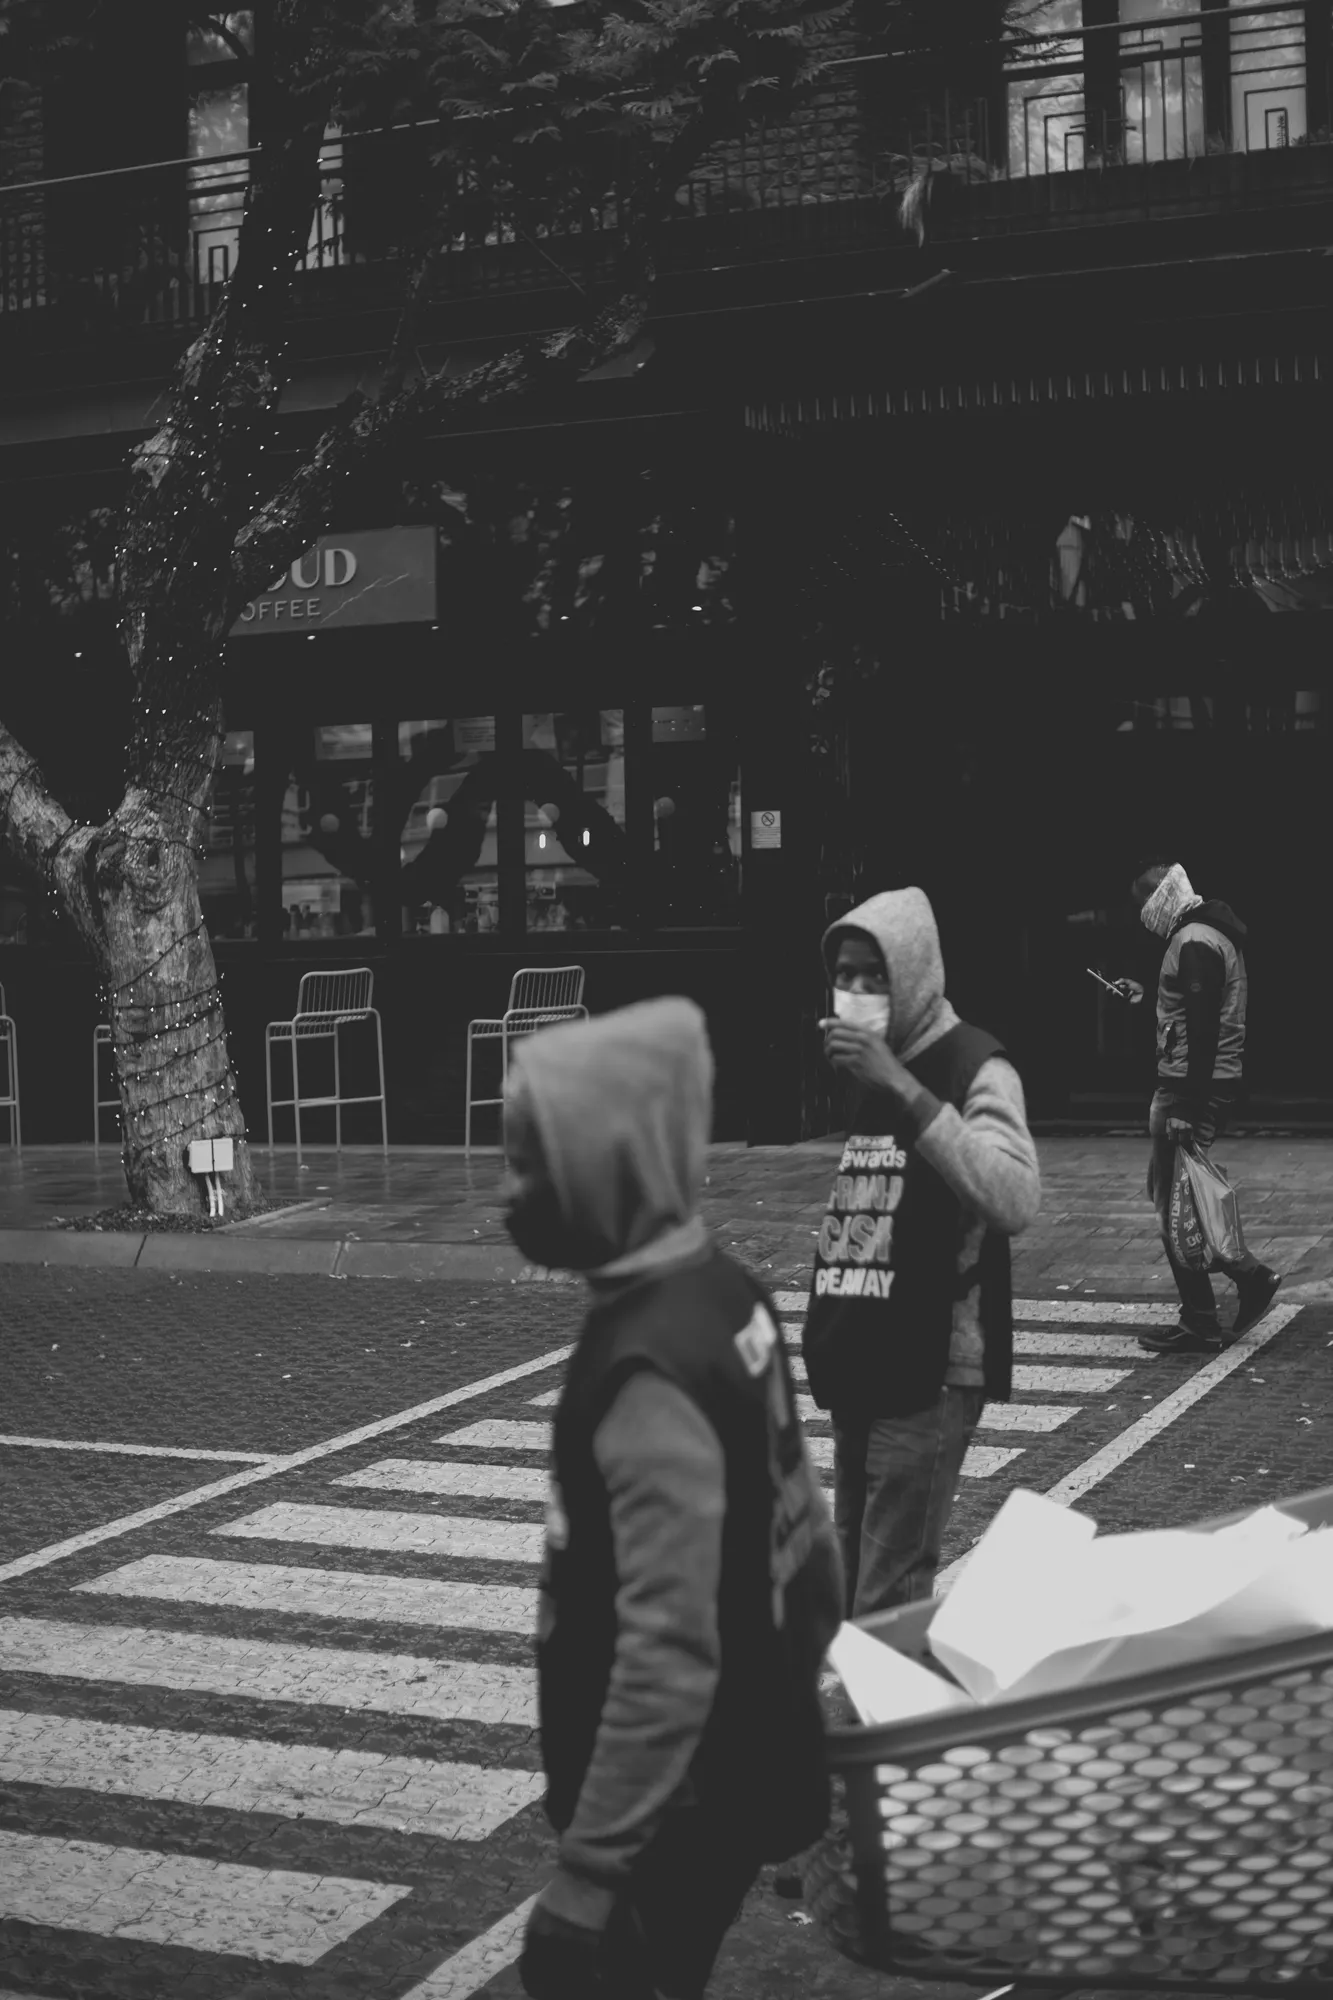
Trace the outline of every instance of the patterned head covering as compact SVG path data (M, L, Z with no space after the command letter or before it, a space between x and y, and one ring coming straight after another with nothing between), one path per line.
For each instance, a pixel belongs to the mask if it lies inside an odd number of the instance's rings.
M1203 899L1195 893L1181 864L1173 864L1142 908L1141 920L1146 928L1156 936L1166 939L1188 912L1202 903Z

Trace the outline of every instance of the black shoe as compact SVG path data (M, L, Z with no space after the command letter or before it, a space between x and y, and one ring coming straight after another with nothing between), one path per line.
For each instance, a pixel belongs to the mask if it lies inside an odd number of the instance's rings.
M775 1874L773 1884L774 1891L777 1896L786 1900L801 1900L803 1893L802 1877L798 1866L793 1863L779 1865Z
M1149 1332L1138 1335L1138 1344L1146 1350L1160 1354L1214 1354L1220 1352L1224 1344L1220 1323L1215 1315L1197 1314L1183 1311L1178 1324L1170 1330Z
M1234 1335L1240 1335L1251 1329L1264 1314L1281 1284L1283 1275L1267 1267L1261 1267L1237 1282L1239 1301L1238 1313L1232 1330Z

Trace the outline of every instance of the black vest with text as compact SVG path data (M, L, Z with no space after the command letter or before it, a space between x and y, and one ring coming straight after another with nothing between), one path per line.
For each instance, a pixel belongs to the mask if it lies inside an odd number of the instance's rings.
M1008 1237L992 1229L985 1231L977 1269L959 1273L963 1220L960 1199L916 1148L911 1122L888 1094L866 1091L858 1099L818 1242L803 1343L810 1388L817 1403L848 1423L914 1414L930 1406L940 1394L949 1366L954 1304L980 1282L980 1313L985 1343L985 1393L992 1400L1008 1400L1011 1385L1012 1315ZM960 1109L982 1063L1005 1052L993 1037L962 1022L905 1067L932 1095Z
M719 1250L697 1262L594 1307L573 1356L556 1416L538 1645L540 1718L549 1817L558 1831L570 1824L591 1758L610 1681L617 1636L617 1579L609 1498L594 1452L595 1431L626 1379L637 1370L652 1369L686 1392L713 1426L725 1457L726 1503L718 1608L721 1666L712 1711L680 1801L720 1813L768 1859L781 1859L817 1838L827 1821L829 1798L817 1686L822 1656L838 1623L838 1608L820 1610L810 1555L814 1542L812 1478L802 1442L787 1358L774 1313L758 1284Z

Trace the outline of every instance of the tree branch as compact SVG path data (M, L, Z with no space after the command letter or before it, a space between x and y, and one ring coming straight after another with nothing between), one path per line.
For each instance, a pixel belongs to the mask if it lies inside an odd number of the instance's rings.
M358 391L344 403L308 458L238 532L232 549L230 620L325 529L343 485L430 418L525 398L569 383L633 345L646 323L655 274L654 241L672 195L688 172L724 129L712 107L706 107L684 126L649 165L627 202L621 292L612 302L579 322L526 343L451 380L438 370L407 381L401 337L387 392L372 401ZM425 283L425 263L416 274L418 288ZM391 379L395 365L401 372L396 386Z
M92 935L90 904L85 874L89 853L101 829L74 821L49 791L36 761L0 722L0 830L11 849L44 886L59 891L86 938Z
M251 53L227 25L225 15L204 10L197 13L192 10L185 16L189 25L199 28L207 27L226 46L241 64L246 75L253 74L253 59Z

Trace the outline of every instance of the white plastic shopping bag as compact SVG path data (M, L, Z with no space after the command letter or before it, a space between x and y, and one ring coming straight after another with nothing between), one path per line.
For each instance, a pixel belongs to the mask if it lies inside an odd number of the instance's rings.
M1246 1253L1237 1197L1226 1176L1209 1158L1198 1153L1192 1145L1179 1147L1179 1161L1187 1178L1198 1228L1214 1269L1239 1261Z
M1333 1629L1333 1531L1307 1533L1304 1523L1268 1507L1210 1535L1167 1530L1096 1538L1094 1523L1029 1493L1011 1494L931 1624L930 1650L976 1700L1016 1699Z

